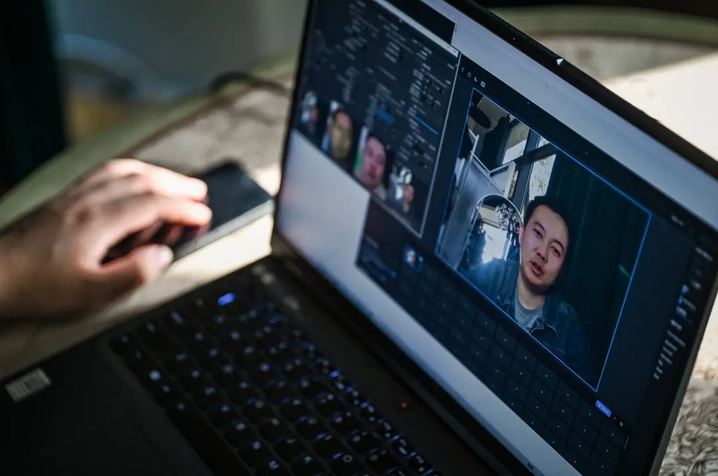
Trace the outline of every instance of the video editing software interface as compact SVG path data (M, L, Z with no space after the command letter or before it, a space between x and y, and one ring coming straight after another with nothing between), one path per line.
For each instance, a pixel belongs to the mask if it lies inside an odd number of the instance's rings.
M451 46L455 24L419 1L319 0L310 14L293 129L332 168L332 180L350 180L367 198L359 236L351 251L355 267L394 301L527 425L578 472L604 474L642 469L665 423L667 411L696 334L696 321L706 304L715 271L714 231L588 141ZM341 208L346 197L339 195L334 206ZM326 234L342 223L327 224Z

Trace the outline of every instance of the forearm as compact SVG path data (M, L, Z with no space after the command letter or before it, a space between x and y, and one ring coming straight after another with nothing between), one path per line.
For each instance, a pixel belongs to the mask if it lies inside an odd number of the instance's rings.
M18 295L18 281L23 278L18 274L19 264L19 259L13 246L11 237L8 234L0 235L0 320L15 317L20 310L17 303Z
M9 261L9 257L7 251L3 249L3 240L0 238L0 320L5 319L8 313L10 296L12 292L10 288L10 277L9 277L11 265Z

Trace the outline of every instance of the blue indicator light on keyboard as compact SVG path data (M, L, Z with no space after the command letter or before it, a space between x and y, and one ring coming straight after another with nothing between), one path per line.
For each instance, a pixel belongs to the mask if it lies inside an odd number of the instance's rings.
M218 305L223 306L225 306L235 301L236 297L234 293L229 292L219 297L217 300Z
M601 402L597 400L596 403L596 407L607 416L610 417L612 414L611 410L607 407Z

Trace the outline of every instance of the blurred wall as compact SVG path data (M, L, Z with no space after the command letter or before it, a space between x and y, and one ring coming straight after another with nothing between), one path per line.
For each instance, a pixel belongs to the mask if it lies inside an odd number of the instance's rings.
M220 72L232 69L246 69L271 58L297 49L307 0L154 0L150 1L128 0L119 1L103 0L56 0L50 3L55 23L57 51L60 59L72 65L86 67L93 63L101 69L109 70L121 79L127 79L137 95L150 99L156 96L169 95L203 87Z

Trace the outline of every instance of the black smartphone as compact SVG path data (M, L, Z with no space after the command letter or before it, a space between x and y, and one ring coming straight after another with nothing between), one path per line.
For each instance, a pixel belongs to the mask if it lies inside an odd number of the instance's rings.
M208 228L184 227L182 235L178 241L171 245L176 259L184 256L220 238L273 211L273 198L247 174L241 166L234 162L226 162L203 173L197 177L206 182L208 188L207 203L213 213L211 222Z
M104 261L108 262L126 254L136 247L150 243L165 244L173 248L175 261L214 241L273 211L273 198L246 174L243 168L234 162L225 162L197 176L208 185L208 193L206 201L213 214L211 222L207 227L191 227L165 223L158 223L147 229L128 236L110 250Z

